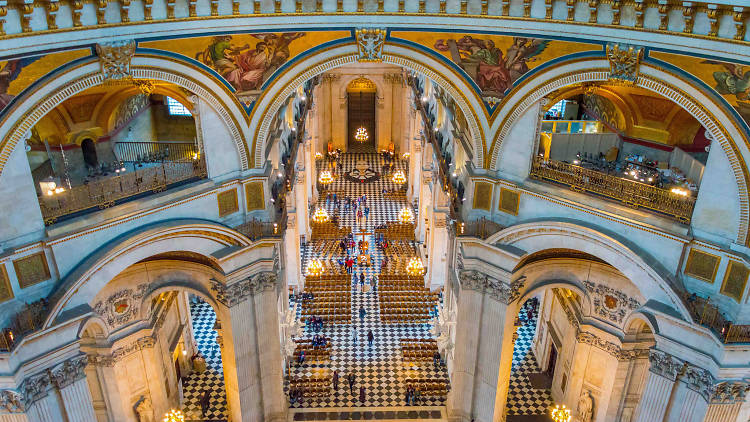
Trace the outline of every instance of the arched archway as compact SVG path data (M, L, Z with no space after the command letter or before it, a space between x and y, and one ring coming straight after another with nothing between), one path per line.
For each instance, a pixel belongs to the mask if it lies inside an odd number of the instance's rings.
M81 143L81 150L83 155L83 159L86 165L90 167L94 167L98 165L98 161L95 143L91 138L85 138Z
M250 127L254 134L253 154L255 167L262 167L269 147L269 132L273 118L285 101L301 85L315 76L336 68L359 61L356 43L348 42L325 49L318 50L293 64L268 85L255 104L250 119ZM480 167L484 159L485 144L483 135L489 131L489 124L482 100L465 80L453 69L440 60L422 51L405 46L387 43L383 46L382 63L395 65L421 73L433 80L450 94L466 118L471 133L473 160L475 166Z

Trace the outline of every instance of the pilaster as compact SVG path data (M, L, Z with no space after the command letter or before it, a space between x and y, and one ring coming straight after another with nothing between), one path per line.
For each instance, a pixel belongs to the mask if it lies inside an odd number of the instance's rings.
M635 422L645 422L660 421L664 419L678 372L683 364L669 354L652 348L649 355L650 367L650 372L636 412Z
M93 400L86 381L85 370L88 360L87 355L81 355L66 361L50 370L50 378L53 385L59 390L62 403L66 414L69 421L92 422L97 422L93 406Z

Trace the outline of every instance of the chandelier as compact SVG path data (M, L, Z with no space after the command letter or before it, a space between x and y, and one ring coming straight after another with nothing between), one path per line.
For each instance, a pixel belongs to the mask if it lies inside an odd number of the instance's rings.
M412 257L408 262L406 268L407 273L412 276L419 276L424 275L425 269L420 258L416 257Z
M366 142L369 138L369 134L367 132L366 128L362 127L359 127L356 131L356 133L354 137L356 141L362 143Z
M571 413L569 409L567 409L565 405L556 405L554 409L552 409L551 414L552 419L556 422L569 422L571 418Z
M330 171L326 170L320 173L319 180L320 183L325 185L329 184L333 182L333 177Z
M321 261L317 259L313 259L308 265L307 270L307 275L310 276L320 276L323 274L324 270L323 265Z
M185 418L183 412L179 410L172 409L167 413L166 413L164 418L163 421L166 422L184 422Z
M317 208L313 216L313 220L317 223L323 223L329 221L329 215L325 209L323 208Z
M405 207L399 211L399 215L398 217L400 222L403 223L408 223L412 221L413 215L410 209L409 209Z
M399 184L403 184L406 183L406 177L403 171L402 170L398 170L393 174L392 179L393 183Z

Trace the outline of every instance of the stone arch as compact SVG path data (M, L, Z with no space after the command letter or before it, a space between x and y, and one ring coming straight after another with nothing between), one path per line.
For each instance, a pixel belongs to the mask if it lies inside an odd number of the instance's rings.
M93 299L113 277L133 265L153 255L153 251L166 252L186 251L206 256L228 247L244 247L250 245L250 240L240 233L221 225L201 220L175 220L167 222L156 223L133 231L104 245L77 265L75 270L63 278L50 297L50 311L42 328L50 328L63 311L81 306L87 307Z
M589 228L569 222L544 222L524 223L507 228L489 237L486 242L493 245L501 244L518 248L529 254L552 248L564 248L577 250L599 258L618 270L634 284L644 298L661 302L675 309L685 321L692 321L689 312L677 292L679 286L669 276L650 265L637 253L623 241Z
M211 106L218 114L231 135L236 146L239 161L243 170L247 169L250 155L247 145L247 126L246 115L237 99L225 85L198 67L184 61L166 57L157 56L150 53L148 56L135 55L131 62L131 73L134 78L168 82L186 89ZM69 67L49 75L42 83L23 93L12 109L6 112L0 124L0 137L3 141L0 145L0 175L14 147L23 141L33 126L44 116L68 98L89 88L105 83L98 60L93 59L74 67Z
M277 77L263 92L255 104L250 119L250 126L254 134L252 152L254 167L259 168L264 165L269 132L273 117L289 96L301 85L312 78L329 70L359 61L356 42L351 41L326 49L320 50L296 62ZM450 94L466 117L471 134L473 149L473 159L475 166L480 167L484 159L484 134L488 132L489 125L482 101L464 78L440 60L416 49L386 42L382 54L382 62L408 69L424 74L433 80ZM450 80L443 75L449 75Z
M581 313L588 314L592 308L590 296L586 290L576 283L570 280L556 279L539 279L524 288L524 289L515 302L515 306L508 312L515 312L516 315L523 304L538 293L550 289L566 289L571 290L583 298Z
M744 244L748 241L748 231L750 227L750 195L748 191L749 180L747 167L743 157L750 157L750 148L746 134L734 117L725 111L724 105L690 82L651 63L643 62L640 67L636 85L670 99L684 109L705 127L707 131L720 146L728 158L738 187L740 212L738 224L737 243ZM589 82L604 82L609 80L609 63L600 57L581 60L574 59L540 72L525 80L513 90L498 112L498 116L493 123L494 138L489 148L486 165L490 170L497 171L503 151L503 141L518 118L532 105L554 91L571 85ZM742 139L744 142L736 142L732 139Z
M80 326L78 332L77 338L82 339L87 337L86 332L93 334L90 338L108 338L110 334L106 323L98 316L94 315L87 318Z

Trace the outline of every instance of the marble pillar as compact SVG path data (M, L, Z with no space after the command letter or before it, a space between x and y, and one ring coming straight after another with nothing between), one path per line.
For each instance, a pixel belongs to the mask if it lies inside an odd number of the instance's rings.
M265 420L267 422L282 421L286 419L287 402L283 389L283 364L279 334L279 314L277 308L277 296L275 284L266 284L254 295L256 316L256 331L259 335L257 343L258 347L260 367L260 374Z
M50 370L50 377L52 385L58 389L63 407L69 421L92 422L97 422L93 405L93 400L87 384L85 373L85 368L88 362L88 358L85 354L63 362Z
M730 382L720 382L713 387L710 400L704 420L704 422L735 422L741 420L741 411L745 402L747 393L750 389L750 384L743 382Z
M102 392L107 408L109 414L112 420L124 420L126 419L122 403L122 398L117 384L116 375L113 366L101 365L97 365L95 369L98 377L101 381Z
M636 422L645 422L662 421L667 411L678 371L680 370L682 363L669 354L655 349L651 349L649 354L650 370L647 381L638 406L634 420Z
M433 216L433 229L432 238L429 256L429 277L427 278L428 288L435 290L444 286L447 275L447 253L449 238L446 224L449 218L446 213L435 213Z
M407 197L410 202L420 198L419 197L421 186L421 151L422 151L420 139L410 140L409 159L409 173L408 180Z
M713 378L706 370L690 365L686 365L685 371L681 375L675 389L668 414L664 421L671 422L699 422L703 421L708 409L708 402L711 389L713 385Z

